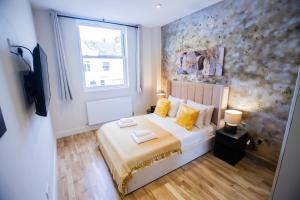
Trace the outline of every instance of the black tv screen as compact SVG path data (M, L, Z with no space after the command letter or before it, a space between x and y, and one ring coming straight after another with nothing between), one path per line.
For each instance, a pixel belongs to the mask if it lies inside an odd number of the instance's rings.
M36 109L36 114L42 116L47 116L48 106L49 106L51 94L50 89L48 70L47 57L45 53L38 43L37 45L33 51L33 81L32 85L33 89L33 96Z
M1 108L0 109L0 138L1 138L3 134L7 131L6 127L2 113Z

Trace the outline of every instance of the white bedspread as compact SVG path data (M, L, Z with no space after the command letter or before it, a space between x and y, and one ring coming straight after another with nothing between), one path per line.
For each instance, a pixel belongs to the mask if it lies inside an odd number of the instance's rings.
M213 123L207 126L205 126L200 129L194 126L192 130L193 131L188 131L184 128L175 123L176 119L177 118L169 118L171 117L162 118L155 114L149 114L144 116L161 127L174 135L177 139L181 141L181 147L182 151L184 151L194 147L196 145L209 139L215 135L215 131L216 127Z

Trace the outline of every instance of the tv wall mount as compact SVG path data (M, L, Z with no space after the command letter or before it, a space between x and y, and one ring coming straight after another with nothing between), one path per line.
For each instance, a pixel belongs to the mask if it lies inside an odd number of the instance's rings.
M33 52L28 48L24 46L18 45L11 45L11 42L8 38L8 42L10 49L10 53L14 54L24 62L28 68L28 70L21 72L23 78L24 86L23 85L25 92L25 97L29 105L33 103L34 102L32 86L31 81L33 77L33 71L30 64L24 59L23 54L23 49L29 52L33 58Z
M21 58L22 61L27 65L30 72L32 71L31 66L24 58L23 55L23 49L26 50L33 56L33 55L32 51L28 48L24 46L18 45L11 45L9 40L8 44L9 42L10 49L10 53L17 55L20 59Z

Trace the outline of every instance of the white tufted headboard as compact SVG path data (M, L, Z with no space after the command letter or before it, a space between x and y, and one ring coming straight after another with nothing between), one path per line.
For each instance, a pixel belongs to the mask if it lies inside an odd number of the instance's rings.
M185 99L189 99L202 104L209 105L214 105L215 108L213 114L212 118L212 122L216 125L218 130L224 126L224 112L227 107L229 90L229 87L224 85L212 84L192 82L172 81L167 81L166 87L165 91L167 95L171 95L175 97Z

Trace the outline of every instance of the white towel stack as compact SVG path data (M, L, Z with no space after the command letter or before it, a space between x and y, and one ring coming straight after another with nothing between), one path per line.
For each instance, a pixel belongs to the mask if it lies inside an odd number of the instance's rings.
M131 134L131 135L134 141L139 144L145 142L152 140L158 137L157 136L157 135L149 130L137 130L135 131Z
M129 123L134 121L133 118L122 118L121 117L120 122L125 123Z
M122 128L133 126L138 124L131 118L121 118L118 122L117 120L117 125L121 128Z

